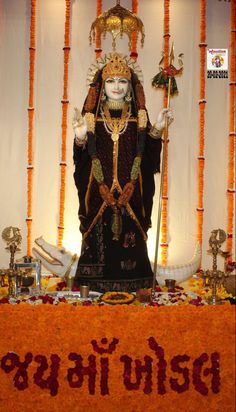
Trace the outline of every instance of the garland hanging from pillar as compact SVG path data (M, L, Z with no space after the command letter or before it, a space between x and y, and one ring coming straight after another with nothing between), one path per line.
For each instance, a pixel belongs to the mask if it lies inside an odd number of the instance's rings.
M64 218L65 196L65 191L66 169L67 166L66 161L66 151L67 129L67 118L69 101L68 98L68 70L69 64L70 42L70 11L71 7L70 0L65 0L66 9L65 12L65 22L64 45L63 49L64 53L64 75L63 79L64 83L63 88L63 96L61 101L62 105L62 120L61 125L62 125L61 148L60 176L60 197L59 214L58 237L58 247L62 246L64 230Z
M137 48L137 37L138 39L137 31L133 31L131 35L131 50L130 57L135 60L137 60L138 55ZM138 12L138 0L132 0L132 13L136 14L137 16Z
M161 226L161 264L164 265L167 263L168 236L167 224L168 216L168 144L167 144L165 161L163 182L162 201L162 210L161 217L162 215ZM164 32L163 36L164 42L164 67L167 67L169 64L169 54L170 48L169 44L170 32L169 34L170 28L170 0L164 0ZM167 107L167 100L168 92L166 88L164 88L163 107ZM166 130L165 133L169 133ZM167 137L167 141L168 143L168 135Z
M102 52L101 43L101 34L98 30L98 28L97 27L96 34L96 38L95 45L96 43L95 50L96 59L100 57ZM97 0L96 7L96 17L98 17L101 13L102 15L102 0Z
M30 256L32 247L32 196L33 174L33 135L34 113L34 84L35 62L35 48L36 40L35 42L36 24L36 0L31 0L31 10L30 33L29 60L29 88L28 111L28 155L27 178L27 216L26 220L27 226L27 255Z
M233 243L234 214L234 196L235 192L234 188L235 178L234 172L235 162L235 121L235 87L236 83L235 68L235 62L236 32L236 0L231 0L231 21L230 44L230 54L229 93L230 116L229 121L229 157L228 180L227 196L228 204L227 231L227 251L232 255Z
M206 103L205 96L205 79L206 47L207 47L206 40L206 0L200 0L200 41L199 45L200 55L200 88L199 111L199 141L198 164L198 196L197 217L197 239L202 247L202 238L203 220L204 210L203 203L204 181L204 173L205 159L204 155L205 137L205 107Z

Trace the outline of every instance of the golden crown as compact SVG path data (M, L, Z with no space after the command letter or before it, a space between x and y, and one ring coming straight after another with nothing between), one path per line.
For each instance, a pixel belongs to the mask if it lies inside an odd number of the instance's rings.
M110 77L118 76L119 77L125 78L129 80L131 79L131 73L130 69L125 62L120 54L116 53L112 53L110 58L109 61L104 68L102 74L102 79L105 80Z

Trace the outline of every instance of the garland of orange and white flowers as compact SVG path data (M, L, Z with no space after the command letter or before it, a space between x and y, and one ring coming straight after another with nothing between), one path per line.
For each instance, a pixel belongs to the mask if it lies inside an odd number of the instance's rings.
M165 265L167 262L168 238L167 222L168 216L168 145L167 143L166 151L166 155L165 160L163 181L162 200L161 227L161 264ZM164 0L164 36L163 34L164 42L164 67L167 67L169 64L169 55L170 49L169 44L170 32L169 34L170 24L170 0ZM167 107L168 91L164 88L163 107ZM169 133L166 129L164 133ZM167 141L168 143L168 136L166 136Z
M236 0L231 0L231 22L230 45L230 69L229 80L230 78L229 87L230 110L229 129L229 159L228 180L228 184L227 193L228 201L227 236L227 251L232 254L233 241L234 213L234 196L235 192L234 188L235 178L234 171L235 163L234 158L235 154L235 150L234 146L235 142L235 88L236 83L235 68L235 58L236 36Z
M131 50L130 57L134 59L135 60L137 60L138 55L137 48L137 37L138 39L137 31L133 31L131 34ZM137 16L138 12L138 0L132 0L132 13L136 14Z
M198 196L197 217L197 239L202 246L202 239L203 217L204 211L203 202L204 180L204 173L205 159L204 155L205 135L205 107L206 103L205 96L205 74L206 46L207 48L206 39L206 0L200 0L200 41L199 45L200 53L200 88L199 111L199 141L198 164Z
M100 57L102 52L101 43L101 32L100 34L97 28L96 30L96 34L95 47L95 51L96 59ZM97 0L96 5L96 17L98 17L102 12L102 0Z
M33 172L33 134L34 112L34 83L35 61L35 44L36 22L36 0L31 0L31 11L30 34L29 61L29 89L28 112L28 155L27 178L27 216L26 220L27 226L27 255L30 256L31 255L32 241L32 194Z
M62 105L62 124L61 152L60 173L60 199L59 214L58 237L58 246L62 246L64 230L64 217L65 195L65 191L66 169L67 166L66 161L66 150L67 128L67 117L69 101L68 98L68 68L69 64L70 42L70 14L71 4L70 0L65 0L66 9L65 12L65 22L64 45L63 49L64 53L64 75L63 96L61 101Z

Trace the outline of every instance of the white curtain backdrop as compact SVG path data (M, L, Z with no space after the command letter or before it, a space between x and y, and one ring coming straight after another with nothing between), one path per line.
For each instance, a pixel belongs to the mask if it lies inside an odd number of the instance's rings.
M197 222L196 218L197 196L197 159L198 153L199 119L199 0L170 0L170 42L174 41L175 54L184 53L184 73L177 79L179 95L170 100L175 119L169 130L169 214L168 223L169 237L168 260L170 264L185 263L191 258L196 244ZM0 171L1 191L0 214L0 233L7 225L20 227L23 239L21 252L17 257L26 254L27 163L28 91L29 53L30 0L0 0L0 86L1 90L0 121ZM59 217L60 160L61 138L61 102L63 91L63 59L65 4L64 0L37 0L36 25L37 29L36 42L34 139L33 212L33 239L43 235L46 240L53 244L57 244L57 228ZM211 257L207 255L208 241L211 230L219 228L227 230L227 198L229 107L229 79L206 79L205 177L203 239L203 268L211 267ZM71 46L69 70L69 101L66 190L64 246L73 252L80 252L81 239L77 215L78 201L73 179L73 161L72 157L73 133L71 124L74 106L81 108L87 91L86 78L88 68L95 58L94 46L90 47L88 38L90 26L96 15L96 0L73 0L71 10ZM138 61L143 71L147 105L151 121L155 121L162 104L163 92L151 88L151 79L157 72L163 46L163 0L139 0L139 15L144 24L146 35L144 49L139 48ZM207 0L207 48L229 48L230 20L230 2ZM154 259L159 186L160 176L157 176L152 228L149 232L148 246L150 259ZM8 267L9 259L4 242L0 238L0 267ZM108 34L102 48L104 52L111 52L111 40ZM128 53L126 36L119 44L118 51ZM115 0L103 0L104 11L115 5ZM121 5L131 9L131 0L122 0Z

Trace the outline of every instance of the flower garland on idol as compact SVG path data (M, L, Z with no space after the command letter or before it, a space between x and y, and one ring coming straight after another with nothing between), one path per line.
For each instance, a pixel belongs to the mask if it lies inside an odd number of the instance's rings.
M36 17L36 0L31 0L31 9L30 32L29 60L29 89L28 112L28 155L27 178L27 216L26 220L27 226L27 255L31 255L32 241L32 196L33 174L33 135L34 113L34 83L35 61L35 47Z
M63 50L64 52L64 74L63 81L64 79L63 92L63 96L61 101L62 105L62 121L61 150L60 173L60 198L59 213L58 236L58 246L62 246L64 230L64 219L65 197L65 192L66 170L67 165L66 162L66 151L67 129L67 118L69 101L68 98L68 70L69 64L70 42L70 14L71 4L70 0L66 0L65 21L64 46Z
M229 155L228 178L228 185L227 189L228 205L227 230L227 250L231 256L232 253L233 245L233 238L234 216L234 200L235 192L234 188L235 180L235 174L234 170L235 166L235 105L235 87L236 83L235 66L235 58L236 36L236 0L231 0L231 20L230 43L230 72L229 77L230 81L229 84L229 103L230 107L229 130Z
M200 53L200 89L199 112L199 142L198 165L198 196L197 217L197 239L202 247L202 239L203 219L204 209L203 205L204 183L204 173L205 159L204 155L205 137L205 107L206 103L205 96L205 70L206 56L205 58L207 44L206 43L206 0L200 0L200 41L199 45Z

